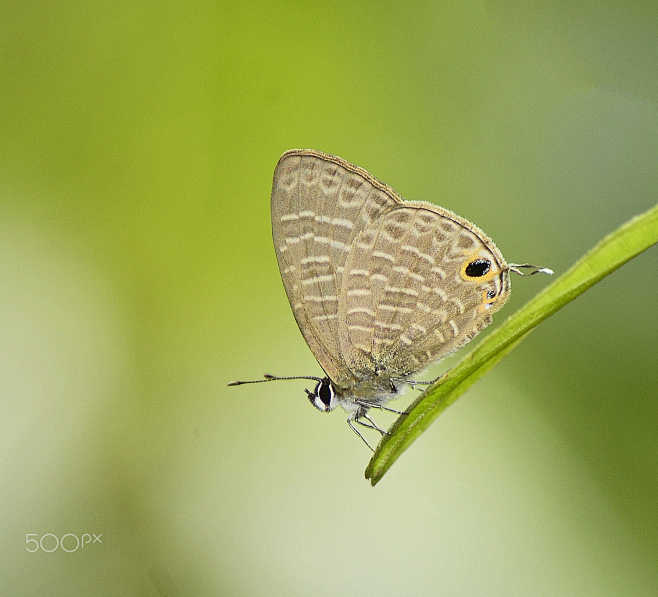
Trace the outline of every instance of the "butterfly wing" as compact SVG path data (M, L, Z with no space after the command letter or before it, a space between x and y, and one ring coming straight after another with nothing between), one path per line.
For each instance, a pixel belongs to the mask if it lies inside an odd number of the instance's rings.
M387 376L404 376L424 368L432 361L447 355L464 344L490 323L492 313L501 307L509 295L509 274L503 257L492 241L473 224L433 204L418 202L404 202L384 214L361 231L355 240L355 250L349 253L344 272L344 299L339 305L339 323L340 353L353 370L372 370L373 365L386 371ZM484 262L490 263L485 274L477 275L484 269ZM467 268L473 262L480 264L476 267Z
M400 204L399 198L385 185L375 180L365 171L337 157L310 150L292 150L283 154L275 169L271 200L272 233L278 262L285 289L297 323L307 343L326 374L339 386L352 386L357 382L356 372L350 357L343 354L339 337L339 305L343 291L343 279L346 260L352 252L360 250L355 241L365 228L376 224L383 214Z

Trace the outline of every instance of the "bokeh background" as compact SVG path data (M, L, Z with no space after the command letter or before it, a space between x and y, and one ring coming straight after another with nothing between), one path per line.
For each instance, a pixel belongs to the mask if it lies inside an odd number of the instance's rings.
M369 454L346 427L343 414L321 415L306 402L302 382L226 388L228 380L276 374L318 374L318 367L297 330L280 281L270 235L269 199L272 171L281 152L292 147L316 147L362 165L410 199L434 201L478 223L510 259L565 269L603 235L655 202L658 139L654 2L448 2L214 3L36 1L4 4L0 21L0 343L2 507L0 595L248 595L619 595L656 595L656 423L657 255L654 247L541 325L515 352L462 397L396 464L375 489L362 478ZM102 533L104 541L73 553L27 553L25 535ZM549 282L540 277L514 281L513 295L497 323ZM434 376L451 364L445 361L428 371Z

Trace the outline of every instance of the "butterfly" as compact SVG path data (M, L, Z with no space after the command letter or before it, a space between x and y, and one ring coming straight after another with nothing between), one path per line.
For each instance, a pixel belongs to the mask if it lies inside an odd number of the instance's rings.
M400 393L402 387L434 383L412 379L413 375L467 343L492 322L492 315L504 305L511 292L510 274L554 273L549 269L526 264L508 264L492 240L474 224L448 210L428 202L403 200L396 192L363 169L335 156L308 149L293 149L282 154L274 173L271 200L272 237L283 284L298 327L325 375L321 376L266 376L260 380L232 382L228 385L302 379L316 381L314 389L305 391L311 403L322 412L330 412L340 405L349 413L347 424L372 449L354 423L385 433L367 413L372 407L404 415L385 404Z

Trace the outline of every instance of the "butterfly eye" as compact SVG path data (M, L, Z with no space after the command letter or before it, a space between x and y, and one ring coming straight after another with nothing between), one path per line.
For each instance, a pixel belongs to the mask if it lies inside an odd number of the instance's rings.
M487 297L488 299L492 299L495 298L496 294L494 290L492 289L487 292Z
M489 272L491 266L491 262L486 259L476 259L468 264L465 269L464 272L468 277L472 278L476 278L481 277L485 275Z
M323 378L316 386L313 392L307 392L310 402L319 410L325 412L331 411L337 406L337 402L335 398L335 392L332 383L328 378Z

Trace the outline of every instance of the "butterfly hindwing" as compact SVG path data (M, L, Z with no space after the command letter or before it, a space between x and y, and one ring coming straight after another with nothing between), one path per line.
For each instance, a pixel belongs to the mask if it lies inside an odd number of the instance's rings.
M391 375L402 376L423 368L431 361L446 355L464 343L489 323L493 307L499 308L508 295L499 295L484 307L484 294L494 288L493 273L504 269L502 257L493 244L475 227L466 227L458 216L430 204L405 202L362 231L356 242L361 249L350 252L345 269L346 292L339 306L339 321L342 352L347 361L371 367L368 362L387 368ZM492 261L490 272L482 279L471 279L463 275L463 265L475 256Z

